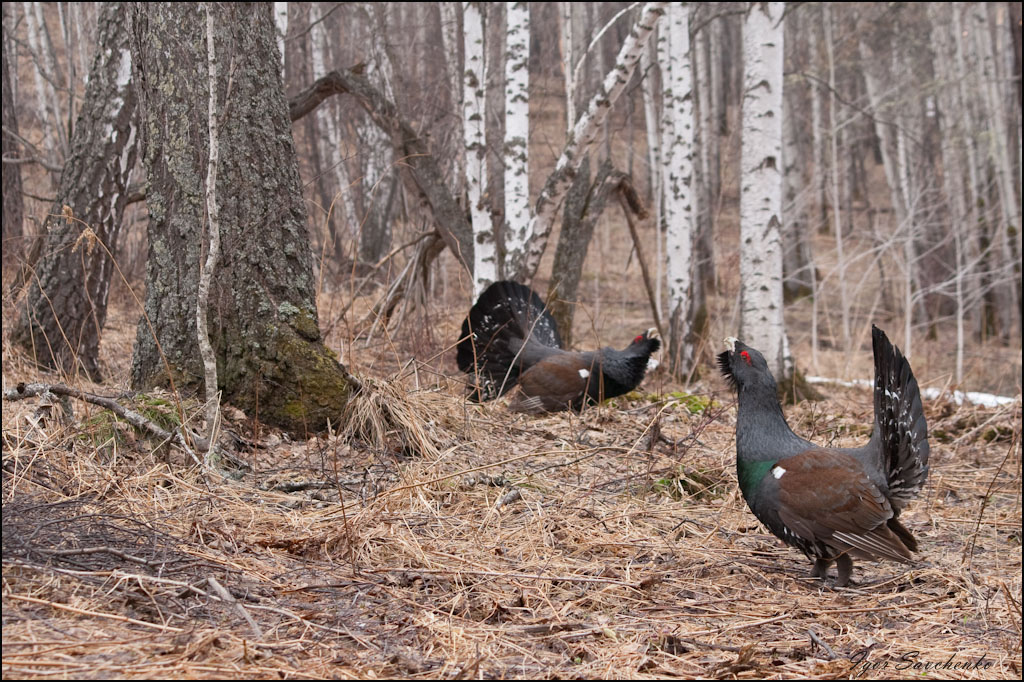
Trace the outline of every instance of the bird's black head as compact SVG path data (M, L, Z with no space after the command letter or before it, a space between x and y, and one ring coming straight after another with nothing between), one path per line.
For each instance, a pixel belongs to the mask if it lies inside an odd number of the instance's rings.
M745 388L757 385L763 385L775 390L776 384L766 361L760 352L744 344L734 337L730 337L724 340L728 349L718 355L718 364L723 375L728 381L734 390L738 392Z
M651 328L634 338L627 350L634 351L638 351L651 355L658 351L661 345L660 339L657 335L656 329Z

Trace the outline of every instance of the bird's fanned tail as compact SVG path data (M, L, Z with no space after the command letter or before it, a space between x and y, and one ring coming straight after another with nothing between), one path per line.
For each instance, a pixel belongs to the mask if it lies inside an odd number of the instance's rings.
M493 284L483 292L463 323L457 350L457 362L459 369L473 376L475 385L470 394L470 400L480 401L493 399L503 394L516 385L520 371L520 357L528 343L551 348L561 348L561 342L556 323L537 294L527 287L512 281L501 281Z
M882 465L886 473L892 504L898 511L919 491L927 476L929 455L926 423L918 384L908 362L899 349L895 347L881 330L872 326L872 338L876 374L874 387L875 431L874 437L881 446Z

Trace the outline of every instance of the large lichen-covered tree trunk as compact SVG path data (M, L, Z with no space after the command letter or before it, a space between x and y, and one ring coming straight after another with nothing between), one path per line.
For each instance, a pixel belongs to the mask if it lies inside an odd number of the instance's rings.
M219 30L217 49L221 63L221 109L218 185L222 254L210 295L209 323L224 399L263 421L298 435L319 430L338 418L352 390L346 372L322 342L318 326L311 255L289 114L284 97L270 4L216 4L211 7ZM148 177L147 200L150 216L145 315L138 327L132 370L132 384L140 389L172 382L177 389L199 387L203 373L196 338L194 311L204 236L204 181L208 150L205 16L200 5L139 3L130 8L131 39L143 119L143 150Z
M127 204L129 179L137 157L136 95L131 78L131 61L127 33L122 20L123 4L105 3L98 18L98 47L71 142L71 153L62 172L57 197L45 221L45 240L26 301L13 335L15 341L29 350L40 364L73 372L80 368L92 379L100 379L98 359L100 331L104 325L113 263L110 254L116 251L124 209ZM87 228L91 230L94 238L82 238ZM70 208L70 216L64 217L64 206Z

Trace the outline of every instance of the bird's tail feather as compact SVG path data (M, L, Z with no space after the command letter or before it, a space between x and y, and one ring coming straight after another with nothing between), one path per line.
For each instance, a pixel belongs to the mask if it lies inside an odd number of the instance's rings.
M923 484L928 472L929 448L926 423L918 383L907 360L879 328L872 326L872 338L876 374L874 387L875 415L875 437L879 439L890 492L895 507L900 508L914 496Z
M471 400L488 400L502 395L516 384L520 372L526 369L520 359L525 347L538 348L561 348L561 341L555 321L538 295L528 287L512 281L499 281L489 286L480 296L463 323L461 336L457 348L457 362L460 369L474 376L475 385L470 394Z

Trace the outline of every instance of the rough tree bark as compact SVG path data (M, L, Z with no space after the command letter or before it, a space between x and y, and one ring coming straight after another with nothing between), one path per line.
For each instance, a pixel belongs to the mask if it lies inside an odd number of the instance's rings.
M347 373L320 339L312 264L293 140L278 62L271 5L253 5L215 5L211 9L223 31L216 45L224 66L219 86L224 114L220 127L221 156L218 174L223 251L210 294L210 328L224 399L263 421L299 435L322 429L339 417L352 389ZM173 383L177 389L199 387L202 375L194 318L204 218L204 173L208 151L208 130L198 122L207 108L204 18L199 6L141 3L129 7L131 46L142 111L143 149L148 176L147 199L150 216L145 315L138 328L131 375L136 389Z
M566 197L560 235L555 251L547 300L551 314L555 319L565 347L571 347L573 338L573 322L579 284L583 266L596 223L601 214L608 195L621 180L621 174L613 171L610 161L605 161L598 170L595 179L590 182L589 158L583 160L572 185Z
M123 212L128 200L128 184L137 154L136 91L131 79L132 63L121 3L107 3L98 18L98 44L85 95L73 133L72 150L62 174L56 200L45 221L45 243L12 339L29 350L42 365L74 373L79 368L95 381L101 379L98 356L100 334L106 319L109 288L114 265L111 255L116 252Z

